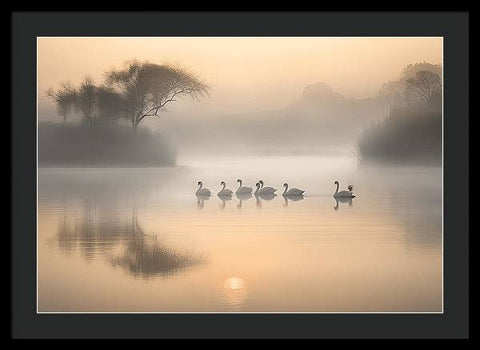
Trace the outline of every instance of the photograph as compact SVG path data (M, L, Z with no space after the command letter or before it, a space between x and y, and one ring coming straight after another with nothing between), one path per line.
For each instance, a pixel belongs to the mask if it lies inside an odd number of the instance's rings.
M444 314L444 36L108 36L36 36L36 235L36 314L76 313L233 314Z

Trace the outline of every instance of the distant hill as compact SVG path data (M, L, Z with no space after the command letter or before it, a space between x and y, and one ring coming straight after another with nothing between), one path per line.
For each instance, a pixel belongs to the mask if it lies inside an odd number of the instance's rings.
M236 115L226 115L222 117L207 119L169 120L166 128L171 136L176 140L179 150L198 152L206 148L211 152L247 152L252 151L283 152L327 153L336 152L340 149L353 149L357 138L363 126L371 120L378 120L385 117L388 112L388 101L381 97L362 99L349 99L336 92L325 83L319 82L305 87L300 98L287 106L279 109L255 113Z
M340 104L346 102L346 98L338 93L334 92L330 86L323 82L318 82L318 83L307 85L304 89L302 97L299 102L299 104L315 106L318 106L322 104Z
M306 86L300 99L290 105L285 109L285 113L293 117L302 118L313 118L320 122L322 120L327 121L336 120L339 125L348 125L352 127L362 124L366 120L384 117L388 110L388 102L380 96L372 98L352 99L347 98L336 92L329 86L326 83L321 82Z

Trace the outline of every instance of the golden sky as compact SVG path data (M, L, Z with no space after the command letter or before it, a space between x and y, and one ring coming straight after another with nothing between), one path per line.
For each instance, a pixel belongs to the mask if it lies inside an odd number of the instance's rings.
M101 82L103 73L110 68L121 66L124 61L135 58L155 63L176 62L188 68L206 80L213 88L211 98L198 104L187 101L171 107L174 112L194 111L200 114L233 112L237 113L282 108L299 98L305 85L324 81L336 91L348 97L367 97L375 95L383 82L394 79L407 64L418 62L442 63L442 38L374 38L304 37L180 37L116 38L43 38L38 38L38 84L40 106L45 105L44 90L66 80L78 82L87 74L93 77L97 82Z

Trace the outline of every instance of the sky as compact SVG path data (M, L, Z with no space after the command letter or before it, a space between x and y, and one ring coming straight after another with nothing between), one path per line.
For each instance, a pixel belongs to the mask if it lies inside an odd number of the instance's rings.
M147 60L153 63L177 63L195 73L212 86L211 98L197 102L187 100L170 107L171 112L193 117L213 115L236 114L280 109L299 99L305 86L313 83L324 82L337 92L349 98L375 97L383 82L396 79L405 65L417 62L442 63L442 38L371 38L351 37L347 38L333 37L192 37L102 38L88 37L55 38L39 37L38 42L38 83L40 119L50 119L55 107L45 97L45 90L56 86L63 81L80 82L84 76L89 75L98 83L102 82L105 71L122 66L125 61L133 59Z

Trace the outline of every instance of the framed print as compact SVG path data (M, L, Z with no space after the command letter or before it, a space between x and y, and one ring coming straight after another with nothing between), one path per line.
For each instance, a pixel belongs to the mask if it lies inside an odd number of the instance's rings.
M26 338L467 338L468 332L468 12L361 12L164 12L20 13L12 14L13 26L13 337Z

